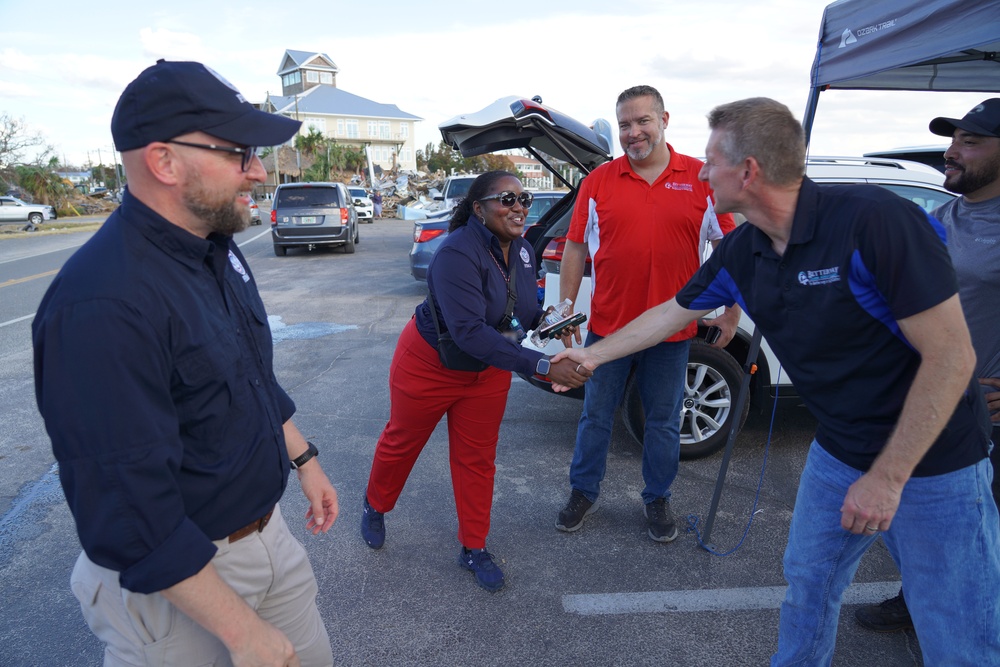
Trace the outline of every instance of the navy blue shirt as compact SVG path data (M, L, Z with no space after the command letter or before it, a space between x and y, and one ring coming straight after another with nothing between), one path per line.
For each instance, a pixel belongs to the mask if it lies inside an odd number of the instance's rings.
M434 255L428 267L427 279L430 298L434 298L441 331L450 333L457 345L466 353L494 367L530 375L534 373L537 361L545 355L512 342L495 329L505 315L504 310L507 303L507 276L509 271L511 288L517 295L514 312L526 332L536 327L543 314L537 303L537 289L533 249L523 238L513 239L508 250L510 269L504 261L498 238L477 218L471 215L467 224L450 233ZM437 337L426 300L416 308L416 324L421 336L435 348Z
M119 572L122 587L144 594L161 590L199 572L217 551L213 543L264 515L280 498L287 482L289 464L282 427L294 412L294 403L278 384L272 369L272 341L263 304L243 256L230 237L212 235L208 241L176 227L127 192L123 202L91 239L69 259L46 293L33 323L36 396L59 466L60 479L85 552L94 563Z
M678 304L697 311L738 302L761 330L807 406L818 419L817 442L839 460L860 470L867 470L892 433L921 359L901 332L897 322L944 302L958 291L941 224L917 206L875 185L820 186L805 178L800 191L789 244L781 257L773 250L769 237L748 223L728 234L706 263L676 297ZM970 386L944 431L918 465L913 476L944 474L970 465L987 456L990 423L974 378L970 378Z

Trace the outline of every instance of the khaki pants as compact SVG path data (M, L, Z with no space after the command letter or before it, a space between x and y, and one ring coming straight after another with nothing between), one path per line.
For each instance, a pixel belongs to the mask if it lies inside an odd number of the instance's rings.
M71 587L80 603L84 618L96 636L105 643L105 667L116 667L156 665L184 667L232 666L228 651L222 643L166 600L162 595L133 593L120 587L117 572L98 566L81 553L71 576ZM291 534L281 516L280 507L276 507L271 520L265 529L231 544L225 539L214 542L219 549L212 561L220 576L265 620L280 629L293 644L303 667L325 667L333 664L329 639L316 604L317 585L304 548Z

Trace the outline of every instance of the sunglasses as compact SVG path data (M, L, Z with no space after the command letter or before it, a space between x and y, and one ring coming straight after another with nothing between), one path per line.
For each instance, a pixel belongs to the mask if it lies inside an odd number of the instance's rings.
M164 143L170 143L192 147L241 155L242 157L241 167L243 172L248 172L256 155L256 147L236 147L220 146L212 144L205 144L174 140L168 140Z
M523 192L519 195L509 191L505 191L497 194L482 198L480 201L493 200L498 200L502 206L509 208L513 206L518 201L524 209L530 208L534 198L530 192Z

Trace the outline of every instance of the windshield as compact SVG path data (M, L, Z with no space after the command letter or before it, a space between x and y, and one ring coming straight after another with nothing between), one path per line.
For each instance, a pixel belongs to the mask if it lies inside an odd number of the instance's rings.
M295 188L279 190L275 206L282 207L337 207L341 206L337 189L329 187L313 188Z
M368 196L366 192L363 188L349 188L349 192L351 193L352 197L360 198L364 198Z
M458 179L454 179L449 182L445 196L450 199L460 199L466 196L475 178L471 176L470 178Z

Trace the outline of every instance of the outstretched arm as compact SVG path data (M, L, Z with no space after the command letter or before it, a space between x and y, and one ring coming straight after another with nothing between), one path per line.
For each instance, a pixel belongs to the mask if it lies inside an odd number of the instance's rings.
M586 348L569 348L556 355L553 359L553 364L567 358L591 370L602 364L655 345L681 330L694 320L707 314L709 310L693 311L680 306L674 298L667 302L651 308L619 331Z

